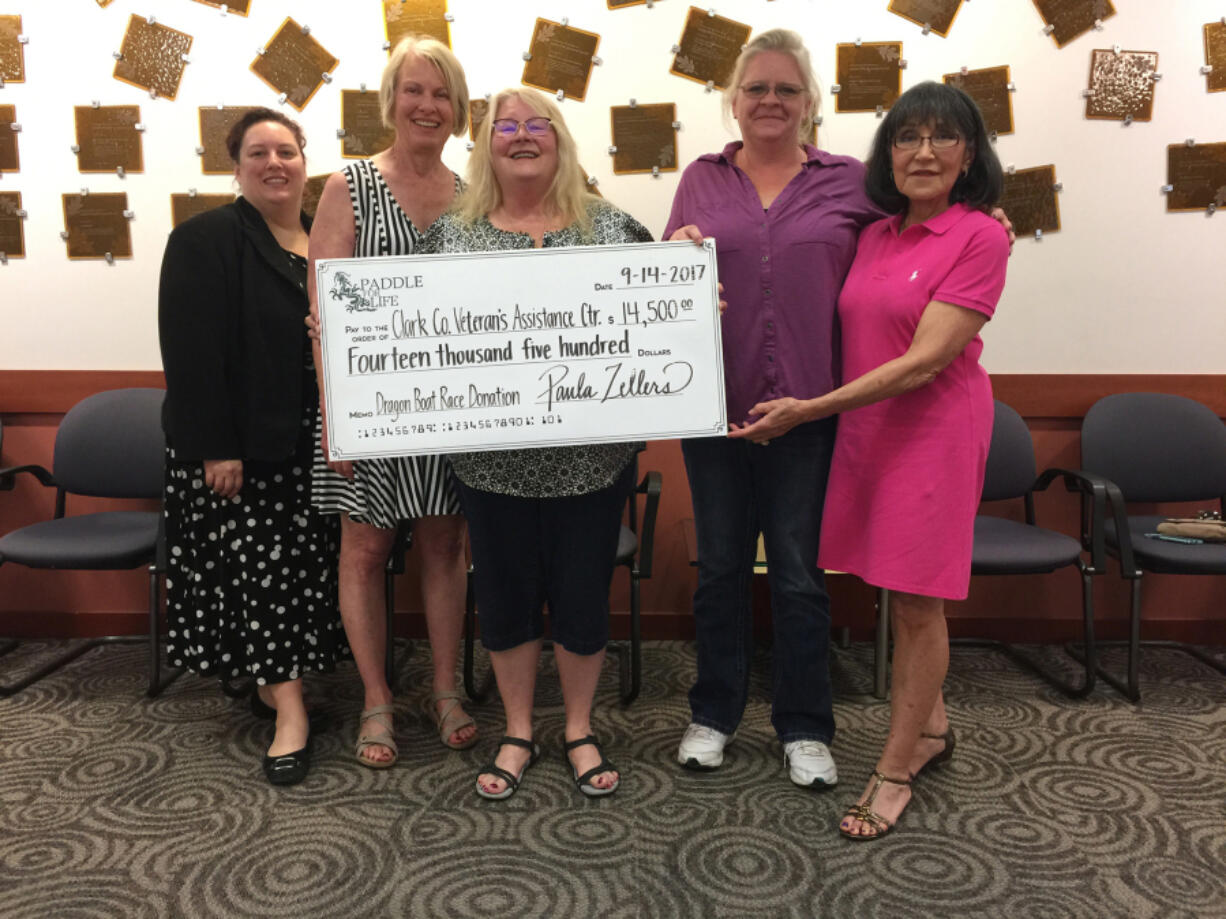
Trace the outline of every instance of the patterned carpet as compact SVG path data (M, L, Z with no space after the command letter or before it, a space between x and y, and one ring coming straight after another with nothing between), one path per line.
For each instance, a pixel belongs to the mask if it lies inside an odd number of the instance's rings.
M270 730L205 680L184 676L156 701L143 699L141 649L116 645L92 651L68 669L0 705L0 914L4 917L326 917L356 915L411 917L899 917L904 916L1105 917L1226 916L1226 681L1192 659L1164 649L1146 652L1140 708L1103 689L1084 702L1069 702L988 650L954 649L947 692L960 743L954 761L922 779L895 835L869 845L844 841L833 827L870 772L887 727L887 708L864 697L872 675L869 646L839 651L833 664L840 735L834 750L844 784L828 793L807 792L789 785L767 719L767 658L757 670L745 723L717 774L686 773L671 759L688 714L685 691L694 669L692 645L664 642L646 646L644 694L628 710L618 706L612 660L597 699L596 727L625 778L613 799L587 800L575 790L560 750L562 715L552 658L546 655L538 695L543 756L514 799L500 804L478 800L471 787L499 726L497 702L474 709L486 739L470 752L445 752L425 715L426 652L417 648L403 665L398 727L403 752L398 767L381 773L354 765L349 750L361 694L351 667L308 685L320 716L314 768L302 786L278 791L264 782L258 764ZM0 662L6 677L48 648L29 644Z

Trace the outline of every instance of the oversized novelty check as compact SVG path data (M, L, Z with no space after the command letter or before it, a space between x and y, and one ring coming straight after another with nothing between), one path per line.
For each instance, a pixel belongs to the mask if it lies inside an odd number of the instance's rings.
M329 260L317 264L328 444L332 460L571 444L711 436L727 430L714 240L700 247L688 242Z

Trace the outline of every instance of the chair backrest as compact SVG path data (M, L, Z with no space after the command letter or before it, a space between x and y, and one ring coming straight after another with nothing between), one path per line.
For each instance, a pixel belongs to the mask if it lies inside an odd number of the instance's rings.
M1032 487L1036 479L1036 469L1031 435L1025 421L1014 409L1002 402L995 400L994 423L986 467L982 500L986 501L1018 498L1024 496Z
M1129 393L1107 396L1095 403L1086 414L1081 430L1082 467L1089 472L1106 477L1119 486L1126 500L1143 502L1184 501L1218 499L1226 494L1226 426L1207 406L1184 396L1154 393Z
M161 389L131 388L101 392L82 400L64 416L56 434L53 474L57 484L67 492L82 495L122 498L158 498L162 494L165 443L161 425L161 407L165 393Z

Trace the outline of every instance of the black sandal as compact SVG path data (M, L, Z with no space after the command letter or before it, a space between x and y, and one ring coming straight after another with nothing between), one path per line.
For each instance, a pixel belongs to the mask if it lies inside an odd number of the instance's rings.
M479 772L476 788L477 795L490 800L505 800L516 792L525 771L536 762L540 754L539 745L532 741L504 735L500 740L493 760ZM530 756L517 776L496 765L495 761L498 750L504 745L513 745L529 750ZM478 778L483 774L491 774L506 782L506 788L497 793L486 791L482 786Z
M617 768L605 758L602 748L594 735L588 735L584 737L564 744L564 750L567 754L580 746L589 745L596 747L600 760L598 765L579 775L575 766L571 763L574 780L580 791L590 797L597 797L609 795L616 791L620 784L620 772L614 784L607 788L601 788L592 784L592 779L599 774L606 772L618 772Z
M950 760L954 754L956 743L956 739L953 727L950 725L944 734L937 734L925 732L920 733L922 738L942 740L944 745L942 750L927 760L911 777L914 780L931 768L938 766Z

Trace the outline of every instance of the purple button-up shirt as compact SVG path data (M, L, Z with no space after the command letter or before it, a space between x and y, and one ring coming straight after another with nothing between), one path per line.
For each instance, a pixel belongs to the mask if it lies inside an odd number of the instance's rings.
M702 156L684 170L663 239L682 226L693 223L705 236L716 238L718 269L728 307L721 321L729 421L742 423L755 403L783 397L811 398L828 392L839 384L836 301L852 261L861 227L885 215L868 200L863 189L864 165L852 157L836 156L806 145L807 162L766 210L748 176L733 163L740 141L728 144L721 153Z

